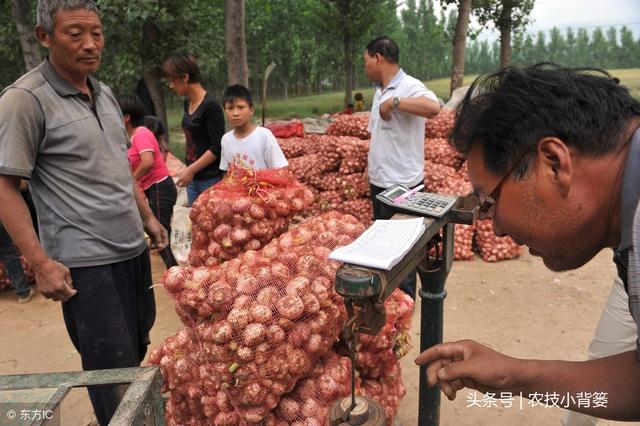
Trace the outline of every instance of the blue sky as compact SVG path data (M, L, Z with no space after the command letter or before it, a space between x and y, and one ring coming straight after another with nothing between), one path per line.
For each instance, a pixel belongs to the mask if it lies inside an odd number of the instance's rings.
M568 27L575 29L582 27L592 29L599 25L605 29L612 25L620 29L624 24L633 31L636 39L640 38L640 0L536 0L531 15L533 22L526 31L535 35L538 31L547 31L555 26L564 31ZM493 40L499 36L496 30L485 30L479 38Z

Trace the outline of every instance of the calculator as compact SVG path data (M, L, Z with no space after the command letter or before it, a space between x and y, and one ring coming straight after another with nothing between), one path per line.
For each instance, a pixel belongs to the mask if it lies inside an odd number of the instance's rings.
M377 199L385 204L391 209L407 213L417 214L421 216L442 217L450 210L457 201L458 197L432 193L420 192L411 193L411 189L404 186L396 184L387 189L376 196Z

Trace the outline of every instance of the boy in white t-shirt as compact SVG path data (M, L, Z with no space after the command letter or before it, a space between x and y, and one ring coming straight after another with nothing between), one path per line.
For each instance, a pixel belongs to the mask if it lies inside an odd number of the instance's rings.
M222 138L221 143L222 147L221 152L220 169L226 171L232 163L249 166L255 169L282 168L288 166L288 162L274 136L269 129L257 125L251 120L254 110L252 99L249 90L241 85L232 85L226 89L223 96L224 108L227 119L234 129L226 133Z

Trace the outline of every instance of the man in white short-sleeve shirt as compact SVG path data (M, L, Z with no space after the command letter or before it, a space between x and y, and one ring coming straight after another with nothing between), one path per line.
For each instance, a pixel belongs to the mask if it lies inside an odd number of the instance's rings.
M368 159L368 169L374 214L374 219L388 219L394 214L374 197L381 192L394 184L400 184L410 187L415 187L423 181L424 164L424 140L425 118L432 117L439 113L440 107L436 96L420 81L406 74L399 66L399 48L393 40L384 35L371 41L366 47L364 53L364 66L367 77L377 85L372 104L368 128L371 134L371 141ZM410 274L400 288L415 299L416 282L415 274Z

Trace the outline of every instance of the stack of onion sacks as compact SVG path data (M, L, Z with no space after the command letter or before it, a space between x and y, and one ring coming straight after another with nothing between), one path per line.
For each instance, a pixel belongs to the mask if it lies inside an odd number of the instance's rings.
M192 244L189 260L190 266L213 266L232 259L248 250L258 250L275 237L286 231L293 216L304 212L310 208L314 201L313 193L303 185L297 182L288 171L281 169L254 170L250 168L232 165L227 173L225 179L201 194L193 204L190 216L192 223Z
M192 354L186 357L179 357L180 369L177 373L173 356L154 353L152 359L162 367L164 378L182 377L187 379L177 381L180 395L188 393L196 382L198 391L191 390L192 395L199 395L204 415L214 424L260 424L270 420L281 396L291 391L300 379L309 375L319 359L330 351L343 327L346 316L342 298L334 292L335 273L340 263L327 259L332 248L348 244L363 232L364 228L354 217L336 212L330 212L313 218L284 233L257 251L250 250L217 267L170 268L163 277L164 286L176 301L176 309L184 323L192 328L193 339L182 352Z
M368 130L368 124L369 118L368 114L360 114L356 115L340 115L328 128L326 132L328 135L345 136L353 136L362 139L370 139L370 134Z

